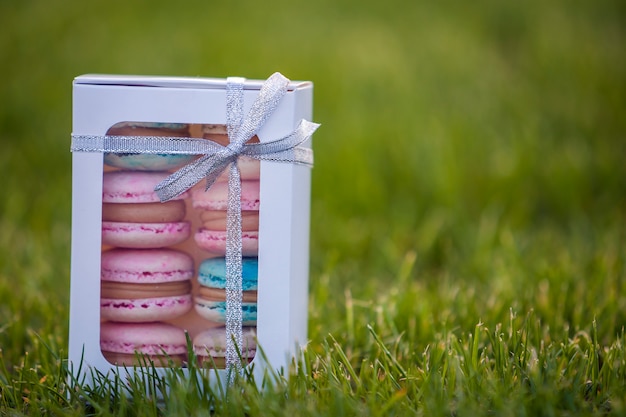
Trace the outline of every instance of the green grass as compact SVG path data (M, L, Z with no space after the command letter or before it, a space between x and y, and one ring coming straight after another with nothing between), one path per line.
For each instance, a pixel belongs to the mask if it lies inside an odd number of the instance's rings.
M238 2L92 1L1 1L0 6L0 182L0 415L204 415L211 405L217 415L468 415L564 416L626 414L626 119L626 9L621 1L494 1L312 1ZM316 134L313 186L309 344L301 362L255 384L246 380L226 394L202 385L203 374L180 380L175 371L163 378L138 379L126 386L102 380L94 386L68 382L66 368L69 282L71 79L87 72L265 78L277 70L291 78L315 81L315 120L323 125ZM147 386L169 388L168 400L160 402L145 394Z

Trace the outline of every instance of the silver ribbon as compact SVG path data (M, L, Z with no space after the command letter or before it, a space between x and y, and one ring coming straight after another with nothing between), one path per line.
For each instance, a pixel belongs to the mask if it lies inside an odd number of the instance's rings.
M227 79L227 124L229 144L224 146L206 139L170 137L72 135L71 152L82 152L173 154L190 154L203 156L176 171L155 187L155 191L162 202L175 198L205 178L207 191L224 170L228 169L227 243L226 248L226 365L229 385L233 380L233 374L241 372L240 354L243 354L242 319L242 257L241 224L241 180L237 161L239 156L244 155L256 159L312 166L313 162L312 149L300 146L318 129L319 124L301 120L295 130L285 137L264 143L246 144L260 129L278 106L288 87L289 80L279 73L274 73L263 84L249 112L244 116L243 90L245 78L232 77Z

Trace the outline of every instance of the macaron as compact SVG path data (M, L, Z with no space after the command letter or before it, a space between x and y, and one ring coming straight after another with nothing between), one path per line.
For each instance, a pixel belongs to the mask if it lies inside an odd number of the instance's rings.
M187 345L185 332L181 328L165 323L126 323L104 322L100 326L100 345L102 354L109 363L119 366L139 366L150 365L146 360L159 367L169 366L171 362L180 366L186 360L187 354Z
M179 167L192 161L196 157L192 155L166 154L142 154L120 153L104 153L104 163L110 166L126 169L144 171L157 171L170 170ZM140 136L163 137L190 137L189 125L178 123L159 123L147 122L143 123L123 122L115 125L107 131L107 135L116 136Z
M203 261L198 268L198 281L200 285L194 300L196 313L210 321L220 323L226 323L226 265L225 258L211 258ZM242 262L242 321L244 325L256 325L257 315L258 262L257 257L243 257Z
M225 368L226 364L226 329L223 327L218 327L205 330L198 334L193 341L193 350L200 364L209 365L214 364L218 368ZM252 361L256 354L256 329L253 327L242 327L242 334L243 338L242 343L241 359L248 363Z
M179 243L187 239L191 232L190 223L183 220L186 214L185 202L182 200L190 195L186 192L172 200L162 203L154 191L155 186L168 176L168 172L112 171L103 173L102 240L103 244L129 248L155 248L169 246Z
M240 156L237 161L238 167L240 172L240 176L241 180L254 180L258 181L260 177L260 161L254 158L249 157L245 156ZM215 180L218 182L224 182L228 181L228 168L222 172L222 174Z
M171 246L185 241L191 233L190 224L186 222L154 223L102 222L102 244L126 248L158 248Z
M157 122L127 122L118 122L107 130L107 135L112 136L156 136L187 137L190 133L190 125L185 123Z
M223 146L227 146L230 142L227 130L227 126L222 124L191 124L189 128L192 137L208 139ZM260 161L251 157L243 156L238 157L238 165L240 172L241 180L258 180L260 176ZM217 181L227 181L228 177L227 169L218 177ZM259 138L255 135L246 143L259 143Z
M195 243L201 248L211 253L225 255L227 234L226 230L228 198L228 182L215 182L207 192L202 188L197 188L192 191L192 205L195 209L200 210L200 217L202 225L194 235ZM258 238L260 195L259 180L244 180L241 184L242 236L242 252L244 256L256 256L258 252Z
M190 131L193 137L198 137L210 140L225 146L229 144L230 140L228 136L228 130L227 125L223 124L194 124L190 126ZM247 142L252 143L258 143L259 141L258 136L255 135Z
M183 315L192 309L191 280L194 274L193 259L186 253L171 249L121 249L118 248L102 252L101 261L101 287L100 310L102 319L121 322L147 322L169 320Z
M193 208L202 210L225 211L228 206L228 184L224 182L215 182L209 189L205 191L204 187L197 187L192 190L192 204ZM258 212L260 205L260 185L258 180L245 180L241 182L241 211L254 211Z

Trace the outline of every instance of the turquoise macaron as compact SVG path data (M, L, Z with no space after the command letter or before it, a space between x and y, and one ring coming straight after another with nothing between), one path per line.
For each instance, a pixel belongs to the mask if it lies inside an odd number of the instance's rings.
M127 170L148 171L165 171L180 167L192 161L196 157L193 155L164 154L143 154L121 153L104 153L104 163L110 166L120 168Z
M124 153L104 153L104 163L109 166L120 168L127 170L148 171L164 171L178 168L192 161L197 156L193 155L174 154ZM123 122L115 125L107 131L107 135L114 136L134 136L161 137L189 137L189 125L181 123L137 122Z
M226 262L224 257L205 259L200 265L198 271L198 281L200 285L213 288L225 289L226 283ZM242 257L242 287L243 291L257 290L258 280L258 257Z
M199 315L210 321L218 323L225 323L226 317L226 262L224 257L205 259L200 265L198 271L198 282L200 286L195 299L195 309ZM258 261L257 257L243 257L242 262L242 320L244 325L256 325L257 316Z

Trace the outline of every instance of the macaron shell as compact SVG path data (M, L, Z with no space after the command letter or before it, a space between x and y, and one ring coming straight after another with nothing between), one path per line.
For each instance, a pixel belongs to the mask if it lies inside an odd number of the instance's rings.
M194 337L193 343L194 353L199 357L225 358L226 354L226 329L222 327L206 329ZM241 356L245 359L253 359L256 354L257 347L256 340L256 329L253 327L242 327L242 349Z
M207 137L204 135L228 135L228 130L227 125L223 124L195 124L190 127L194 132L198 134L202 137ZM228 138L226 138L226 145L228 142Z
M197 156L191 155L167 154L154 154L114 153L104 153L104 163L110 166L126 169L141 171L161 171L174 169L192 161ZM139 136L162 137L190 137L189 124L177 123L147 122L122 122L114 125L107 131L107 135L114 136Z
M135 354L127 354L102 350L102 354L109 363L117 366L134 367L163 367L161 368L176 366L184 366L188 354L181 354L167 355L163 354L157 355Z
M204 260L200 265L198 271L198 281L200 285L213 288L225 289L226 285L226 263L225 258L213 258ZM242 291L258 290L258 258L254 257L242 257Z
M191 235L191 227L189 222L155 223L139 223L117 222L110 222L102 221L102 244L125 248L158 248L175 245L184 241Z
M147 322L169 320L182 316L191 310L193 304L191 294L186 295L139 299L115 299L101 298L100 305L101 318L104 319L119 322Z
M200 297L195 297L195 310L200 316L210 321L218 323L226 323L226 301L212 301L206 300ZM242 302L242 321L243 325L255 325L257 320L257 303L246 303Z
M187 350L185 333L181 328L165 323L135 323L103 322L100 327L100 346L103 351L114 352L126 354L133 354L136 352L151 355L161 355L164 353L170 355L186 354Z
M102 252L101 263L101 280L106 281L111 281L133 283L158 283L180 281L191 279L194 274L194 266L193 259L187 253L171 249L114 249Z
M146 171L161 171L172 170L180 167L193 161L196 157L195 155L163 154L124 154L104 153L104 163L107 165L127 170Z
M197 187L192 192L192 205L195 209L214 210L218 210L223 211L227 210L228 202L228 182L215 182L207 191L202 187ZM251 180L241 181L241 210L253 210L258 211L260 204L259 192L260 193L259 181Z
M185 123L159 122L148 122L127 121L117 123L107 130L107 135L114 136L153 136L176 137L186 137L190 135L190 125Z
M230 141L228 134L228 130L227 125L221 124L190 124L190 132L193 137L200 137L211 140L224 146L228 145ZM253 135L246 143L259 143L260 141L257 135Z
M199 229L194 236L195 241L199 248L206 250L208 252L219 255L224 256L226 252L226 240L227 232L204 229ZM242 256L257 256L258 252L258 231L242 231Z
M240 156L237 162L240 173L241 180L259 180L260 176L260 161L256 159L244 156ZM228 170L224 170L220 176L218 177L217 181L228 181Z
M169 172L159 171L151 172L129 171L124 170L122 171L111 171L103 173L103 203L155 203L161 201L153 189L171 174ZM187 191L174 199L183 199L189 196Z

